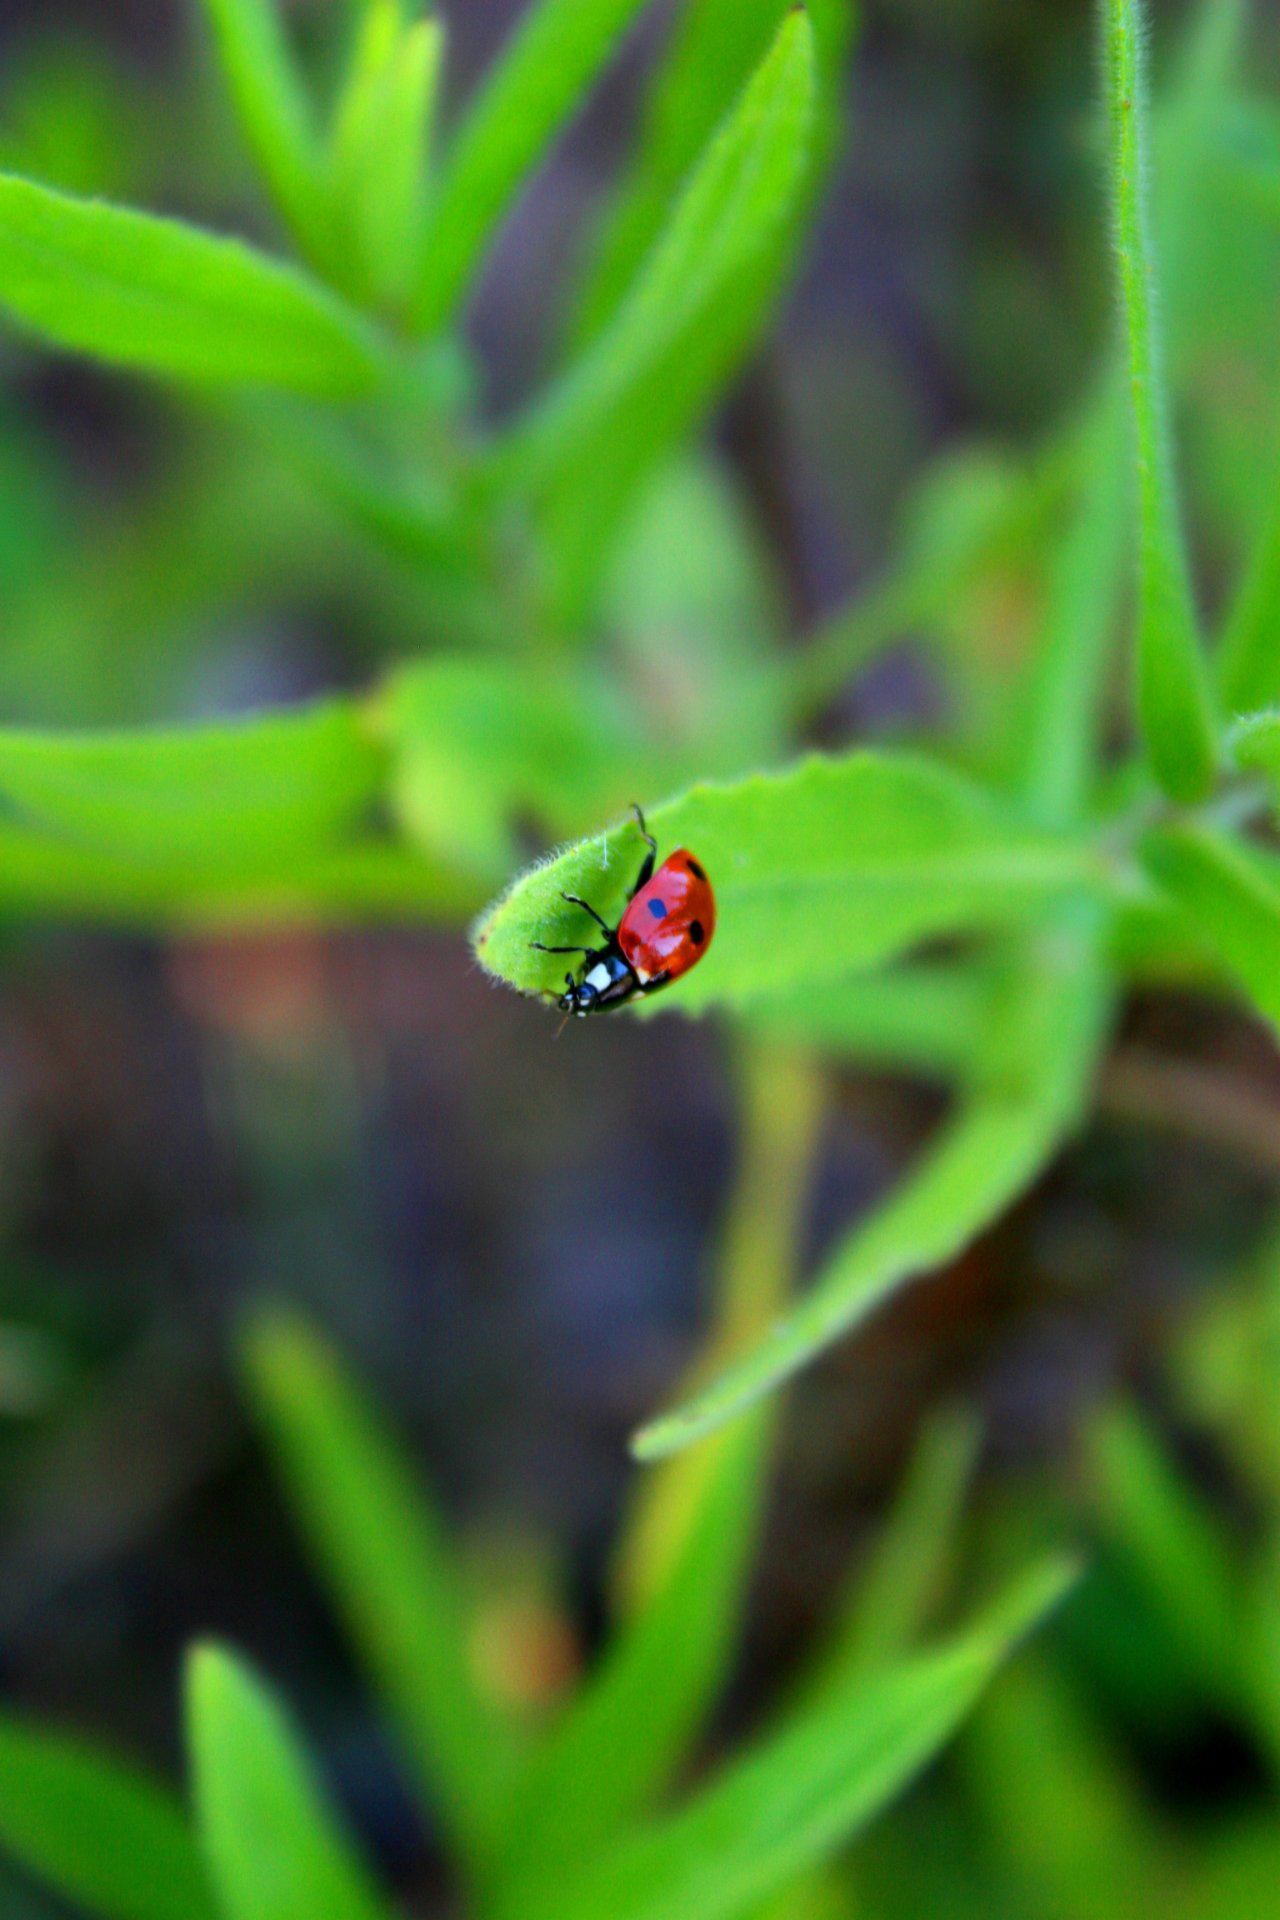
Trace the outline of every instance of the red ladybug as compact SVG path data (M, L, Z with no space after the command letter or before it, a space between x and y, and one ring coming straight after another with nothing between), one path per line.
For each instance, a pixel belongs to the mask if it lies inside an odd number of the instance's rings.
M671 854L655 872L657 848L638 805L634 810L641 835L649 848L619 925L613 930L596 910L577 896L562 894L567 903L584 909L604 932L606 942L598 947L533 945L543 953L584 955L576 976L566 973L566 992L557 1000L560 1011L578 1016L607 1011L638 995L652 994L689 971L700 960L712 941L717 912L711 884L698 860L683 847Z

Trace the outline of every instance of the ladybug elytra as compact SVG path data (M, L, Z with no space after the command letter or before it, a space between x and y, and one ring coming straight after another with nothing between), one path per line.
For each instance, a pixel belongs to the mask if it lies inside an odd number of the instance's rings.
M560 1012L579 1016L611 1010L635 996L654 993L689 971L708 950L716 926L716 906L711 884L697 858L683 848L675 850L656 870L657 846L637 805L634 814L648 849L619 925L613 929L589 903L575 895L563 894L565 901L587 912L605 934L604 943L594 947L533 945L542 953L583 955L577 974L565 974L566 989L557 1002Z

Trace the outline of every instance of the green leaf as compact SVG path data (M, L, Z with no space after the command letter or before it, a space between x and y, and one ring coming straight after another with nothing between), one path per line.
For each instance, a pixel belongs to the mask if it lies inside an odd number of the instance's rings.
M1145 745L1159 783L1172 797L1189 802L1202 797L1212 784L1215 768L1215 739L1209 684L1193 598L1170 448L1164 375L1155 308L1155 273L1147 207L1148 135L1142 21L1138 0L1106 0L1103 19L1115 246L1132 408L1139 510L1140 592L1137 675L1138 712Z
M0 921L34 917L108 923L136 928L233 929L422 921L456 924L475 911L477 897L474 885L438 863L398 845L371 840L338 847L280 851L269 845L198 863L179 855L153 859L85 846L0 820Z
M0 1846L34 1875L65 1897L110 1920L212 1920L215 1911L203 1860L177 1798L145 1774L85 1744L0 1716Z
M701 151L766 52L792 0L687 0L670 49L660 64L646 100L637 150L615 204L608 212L577 315L576 338L579 345L599 332L615 311L660 234L674 202ZM823 67L831 77L831 93L852 31L855 8L845 0L813 0L809 7Z
M331 700L296 713L273 713L215 726L113 733L55 734L0 729L0 801L12 819L71 839L76 845L152 859L234 861L239 854L257 860L264 845L280 857L345 836L363 823L386 780L386 760L355 705Z
M715 1003L747 1004L754 996L828 982L882 964L923 939L1009 926L1042 913L1049 903L1100 884L1095 857L1084 844L1024 827L986 792L959 775L921 759L860 752L840 759L808 758L783 773L700 787L651 811L650 824L662 847L689 846L705 864L716 890L719 923L714 943L699 967L656 1003L695 1012ZM531 949L531 941L564 945L593 933L580 911L563 903L561 892L578 893L614 920L623 906L643 850L633 822L580 844L520 878L479 924L473 939L482 966L526 993L560 991L564 968Z
M620 515L643 474L701 417L753 341L792 253L792 221L809 174L816 102L815 49L808 16L799 8L789 13L770 51L701 160L613 322L517 424L496 459L503 484L539 501L566 605L573 606L595 579Z
M253 157L278 209L304 249L320 263L332 259L332 234L322 166L311 110L286 40L276 0L201 0L209 18L222 66Z
M920 962L830 985L801 986L785 994L752 1001L747 1015L753 1029L823 1048L866 1067L915 1072L945 1080L969 1078L980 1064L986 1025L992 1009L993 985L989 969L957 961L948 964Z
M295 1315L279 1311L260 1314L249 1330L245 1351L247 1385L276 1456L296 1517L341 1616L419 1776L465 1858L474 1865L494 1848L518 1756L510 1727L480 1693L474 1676L462 1576L443 1524L369 1403L322 1340Z
M865 1562L859 1565L835 1626L806 1681L810 1693L830 1689L857 1672L869 1674L909 1650L929 1623L950 1574L959 1522L976 1461L980 1437L980 1425L968 1410L947 1409L931 1418L920 1434L901 1485Z
M187 1706L195 1804L203 1843L225 1920L365 1920L388 1920L389 1911L330 1810L322 1801L307 1758L289 1721L269 1691L244 1663L223 1648L207 1645L197 1648L189 1662Z
M373 391L386 367L377 339L361 318L298 272L237 241L216 237L181 223L62 194L9 175L0 175L0 306L55 347L207 387L263 386L337 401Z
M1103 1525L1140 1580L1149 1598L1189 1661L1219 1702L1234 1709L1239 1697L1242 1636L1241 1597L1231 1581L1229 1545L1213 1516L1170 1460L1151 1427L1135 1408L1119 1405L1099 1417L1089 1438L1089 1453Z
M1280 1031L1280 888L1240 842L1210 827L1187 824L1151 834L1143 850L1144 864L1184 913L1184 938L1212 956L1237 978L1260 1013Z
M868 1681L862 1674L794 1714L727 1767L683 1808L619 1846L604 1862L575 1878L519 1890L519 1899L498 1907L504 1920L703 1920L737 1920L833 1853L888 1804L952 1736L1014 1645L1058 1601L1075 1576L1073 1568L1058 1560L1040 1566L1013 1587L998 1608L944 1648L899 1665Z
M1068 525L1058 541L1051 561L1046 612L1032 667L1030 698L1022 729L1023 761L1021 784L1033 816L1049 824L1066 825L1079 817L1089 799L1103 718L1102 699L1119 614L1127 536L1126 496L1124 492L1123 395L1108 381L1087 436L1086 468Z
M1239 766L1246 769L1256 769L1264 774L1280 800L1280 708L1246 714L1232 728L1228 743L1233 757Z
M650 1460L689 1445L770 1391L862 1321L905 1283L955 1257L1017 1199L1079 1122L1105 1028L1109 1006L1093 960L1092 938L1058 932L1033 964L1010 983L1008 1004L993 1023L984 1071L911 1174L854 1229L796 1308L776 1324L769 1337L701 1393L640 1431L633 1442L637 1457Z
M528 175L572 115L621 34L644 4L644 0L540 0L526 13L494 71L487 78L458 131L447 156L431 203L413 309L414 326L427 333L445 326L465 296L492 236Z
M406 295L420 249L430 137L444 43L443 28L438 21L421 21L403 30L399 0L374 0L367 13L335 121L331 167L337 220L349 235L355 254L356 284L370 289L374 300L396 308Z
M757 1419L727 1435L699 1490L682 1549L660 1591L613 1641L601 1666L534 1759L508 1816L508 1875L531 1889L558 1883L566 1872L601 1854L603 1841L650 1799L673 1771L713 1698L734 1644L749 1554L757 1534L771 1423Z

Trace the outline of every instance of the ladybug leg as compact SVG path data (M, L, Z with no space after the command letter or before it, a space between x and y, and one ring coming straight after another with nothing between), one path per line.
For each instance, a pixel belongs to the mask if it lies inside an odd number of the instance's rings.
M648 845L648 852L629 897L633 898L651 879L655 866L657 854L657 842L648 831L643 813L638 804L632 802L632 809L641 835Z
M551 946L538 942L532 942L530 948L552 955L577 954L589 955L595 950L580 946Z
M575 905L581 908L589 914L609 939L613 938L613 930L596 909L580 897L563 892L561 897L568 903ZM587 951L584 949L573 949L579 951Z

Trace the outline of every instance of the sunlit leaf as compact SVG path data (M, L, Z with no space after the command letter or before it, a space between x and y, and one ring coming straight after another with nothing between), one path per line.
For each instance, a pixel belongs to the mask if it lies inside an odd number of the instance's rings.
M1144 850L1144 863L1183 911L1183 937L1210 954L1238 979L1260 1013L1280 1029L1280 887L1237 839L1207 826L1187 824L1150 835Z
M740 1005L759 995L832 982L857 969L876 967L930 936L1017 925L1067 896L1089 891L1100 879L1094 855L1078 841L1024 827L988 794L959 775L919 759L862 752L842 759L810 758L779 774L699 787L651 811L650 824L663 849L688 845L705 865L716 891L720 917L715 942L700 965L657 1003L694 1011L723 1002ZM474 940L482 966L527 993L558 989L564 967L532 951L531 941L563 945L593 933L579 910L565 905L561 892L580 894L612 919L621 911L642 850L635 826L629 822L581 844L522 877L478 925Z
M375 389L385 370L381 347L367 325L333 296L295 270L235 240L216 237L179 222L62 194L10 175L0 175L0 307L51 345L128 367L210 387L262 386L339 401Z

